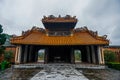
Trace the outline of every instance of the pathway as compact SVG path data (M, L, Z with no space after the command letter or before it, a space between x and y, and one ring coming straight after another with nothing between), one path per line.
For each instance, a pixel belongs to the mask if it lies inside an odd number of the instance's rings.
M69 65L65 64L67 65L63 64L65 65L55 64L48 64L50 65L45 65L43 70L41 71L31 78L31 80L90 80L86 78L80 71L78 72L74 67L74 66Z

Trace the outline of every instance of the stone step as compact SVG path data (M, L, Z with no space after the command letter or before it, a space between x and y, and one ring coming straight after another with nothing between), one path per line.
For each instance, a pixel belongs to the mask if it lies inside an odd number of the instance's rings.
M103 69L108 68L104 65L100 65L86 64L21 64L19 65L14 65L14 68L46 68L47 66L52 67L53 67L53 65L57 67L58 66L62 67L63 66L70 67L70 66L75 68L86 69Z

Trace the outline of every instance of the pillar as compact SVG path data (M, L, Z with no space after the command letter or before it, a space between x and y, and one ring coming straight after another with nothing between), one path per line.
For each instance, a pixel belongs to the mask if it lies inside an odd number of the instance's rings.
M18 53L19 49L17 45L15 55L15 63L17 63L18 59Z
M71 63L74 64L75 63L75 59L74 50L75 49L71 48Z
M38 62L38 49L36 49L35 52L35 62Z
M104 64L105 63L104 60L104 49L102 49L101 54L101 60L102 62L100 63Z
M91 46L91 51L92 59L92 63L96 63L95 54L95 50L94 46Z
M87 54L87 60L90 64L91 63L90 58L90 51L89 46L86 46Z
M47 61L49 60L48 57L48 49L46 47L44 57L44 64L49 62Z
M16 47L16 52L15 59L15 63L21 63L21 51L22 49L20 45Z
M32 55L33 46L31 45L29 49L30 49L29 52L29 60L27 61L31 62L32 57L31 59Z
M25 45L24 57L24 63L28 62L27 61L27 57L28 51L28 45Z
M97 47L98 51L97 50L98 54L97 52L98 55L98 63L101 64L102 64L101 53L100 46Z

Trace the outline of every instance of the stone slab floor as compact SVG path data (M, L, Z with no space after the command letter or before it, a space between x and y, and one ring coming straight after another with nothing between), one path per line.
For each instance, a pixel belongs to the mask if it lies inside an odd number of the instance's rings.
M90 80L84 76L80 71L78 72L74 67L67 65L64 66L60 65L53 65L51 66L47 66L42 70L38 73L32 78L29 80Z
M75 66L68 65L66 66L62 65L58 65L58 64L54 66L52 65L47 65L43 67L45 68L41 68L31 69L33 68L28 69L24 68L18 69L13 68L15 69L10 68L5 70L6 71L0 71L0 80L120 80L120 71L111 69L110 68L102 69L85 69L77 68L77 69L76 71Z

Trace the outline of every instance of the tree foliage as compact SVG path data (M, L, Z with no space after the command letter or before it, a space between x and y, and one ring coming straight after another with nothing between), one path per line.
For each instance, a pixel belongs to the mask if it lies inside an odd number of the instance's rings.
M74 54L75 52L75 60L81 61L81 54L80 50L75 50Z
M4 54L4 59L8 61L12 61L11 60L13 57L13 51L9 50L10 51L5 51Z
M0 47L0 55L4 53L5 47Z
M106 63L109 62L114 62L116 58L116 56L114 52L109 50L105 50L104 53L104 58Z
M3 31L2 26L0 23L0 35Z
M3 46L2 48L2 43L3 45L6 39L6 34L1 33L3 32L2 25L0 25L0 55L4 53L5 48Z
M4 44L4 43L6 39L7 34L1 33L3 32L2 25L0 25L0 45Z
M42 52L38 52L38 59L43 60L44 58L44 54L46 53Z
M6 39L6 35L8 34L0 34L0 45L4 44L4 43Z

